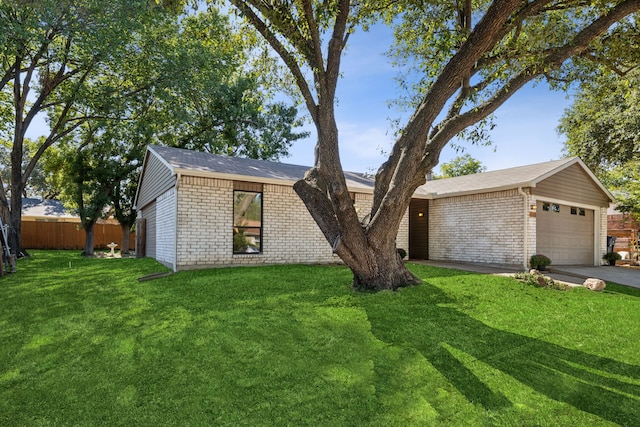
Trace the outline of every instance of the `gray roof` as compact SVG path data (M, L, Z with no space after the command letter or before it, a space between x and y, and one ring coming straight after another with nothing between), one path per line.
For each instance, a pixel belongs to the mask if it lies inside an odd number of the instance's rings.
M152 145L148 147L149 151L155 153L162 162L175 174L211 176L217 176L240 180L250 178L258 182L274 183L283 181L293 183L303 178L305 173L310 167L270 161L226 156L200 152L184 149ZM350 172L345 172L348 188L353 189L367 189L370 193L373 189L374 180L362 174Z
M48 217L71 218L75 216L68 211L60 201L35 198L23 198L22 203L22 216L31 217Z
M613 200L611 194L602 185L585 164L577 156L563 159L482 173L445 179L429 181L416 190L416 196L426 198L437 198L448 197L492 191L498 191L522 187L534 187L540 182L568 167L576 164L580 165L605 194Z
M303 178L305 173L311 167L276 162L218 155L183 149L159 146L147 147L175 174L179 174L219 177L228 179L245 180L250 179L258 182L273 183L293 183ZM576 163L591 177L596 185L613 201L613 196L602 185L585 164L577 156L553 161L458 177L431 181L418 188L415 193L415 197L431 199L517 188L535 187L537 183ZM374 180L360 173L345 172L348 188L373 192Z

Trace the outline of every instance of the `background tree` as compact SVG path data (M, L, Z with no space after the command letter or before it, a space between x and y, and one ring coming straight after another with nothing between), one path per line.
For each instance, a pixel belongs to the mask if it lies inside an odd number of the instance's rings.
M10 207L4 185L0 187L0 203L4 204L1 211L10 213L6 220L10 225L10 244L12 251L20 255L22 251L20 240L22 199L23 190L43 153L57 141L81 125L88 117L69 117L68 113L78 99L79 89L87 79L98 73L103 63L117 56L126 55L127 41L138 28L149 24L162 9L151 5L147 0L116 0L108 2L93 0L41 0L36 2L16 0L0 2L0 27L2 31L0 51L0 99L3 103L2 115L7 116L7 101L12 118L9 125L2 128L11 142L11 179L9 185ZM41 139L25 162L25 135L37 114L48 114L50 133ZM61 96L63 86L65 95Z
M76 119L84 123L63 137L57 161L50 160L50 164L57 169L48 169L52 175L61 169L65 177L62 193L66 205L80 214L86 233L85 255L93 256L93 228L109 206L122 228L121 253L129 253L129 235L136 218L133 202L145 148L149 144L164 144L223 154L275 160L286 153L291 142L305 135L292 130L298 122L296 108L278 104L271 104L268 97L260 94L260 80L247 63L247 51L254 46L250 41L244 41L214 9L182 16L169 16L139 30L130 37L125 55L101 63L100 72L86 79L80 87L64 86L52 99L65 99L67 90L74 90L78 99L66 114L72 120Z
M567 154L581 157L615 195L618 200L618 210L632 214L640 219L640 71L637 67L638 63L629 62L625 67L620 67L614 72L603 68L595 78L582 82L571 107L567 109L561 119L558 130L567 137L564 148Z
M450 162L443 163L440 165L441 175L435 176L436 179L456 177L484 172L487 168L478 160L467 154L453 158Z
M0 65L0 139L10 141L6 146L10 154L7 185L0 185L0 207L10 225L12 250L21 254L20 233L22 198L34 172L41 188L43 183L38 164L45 153L61 140L87 151L82 127L87 124L102 140L110 134L115 145L130 144L130 153L138 152L141 161L142 146L153 142L186 147L194 141L208 142L210 151L274 159L286 153L292 141L305 135L293 133L292 128L298 124L295 108L270 103L268 97L259 95L261 82L246 64L252 38L235 33L215 11L178 16L184 2L178 1L117 0L112 2L89 0L37 1L10 0L0 3ZM25 135L37 115L48 116L49 134L27 146ZM121 181L111 196L131 194L131 179L122 169ZM121 218L136 218L124 199L112 202ZM49 175L44 183L56 181ZM69 183L77 177L67 177Z
M615 196L617 201L616 205L616 209L621 212L631 214L635 219L640 221L640 160L633 160L600 174L602 181L612 192Z
M613 2L495 0L491 2L449 1L417 2L412 1L370 2L293 0L288 1L229 0L246 20L261 33L286 65L299 90L317 131L314 167L294 187L333 249L354 273L354 287L379 290L420 283L419 279L409 272L397 254L395 241L399 226L416 188L425 182L425 175L437 164L441 150L453 137L484 121L522 87L538 78L546 78L564 82L576 77L576 72L599 60L614 64L618 50L632 50L637 33L632 25L613 25L626 19L640 8L640 0ZM410 93L414 112L399 134L388 159L376 173L372 209L369 221L361 225L349 194L339 156L339 140L334 108L342 54L348 40L358 25L368 25L376 17L383 17L397 31L395 51L399 64L418 73Z
M44 155L32 171L30 178L23 189L22 197L39 197L43 199L54 199L59 193L54 177L49 175L49 171L56 171L57 167L46 167L42 164L46 162L46 155ZM11 183L11 142L0 143L0 178L3 183ZM25 138L24 143L24 156L22 166L24 170L28 165L33 153L42 141L35 141ZM8 193L8 189L5 185L5 192Z
M146 115L152 117L155 124L153 131L156 141L162 144L212 153L275 160L286 155L293 141L308 136L307 132L294 132L294 128L301 125L296 108L280 102L272 102L273 83L268 81L273 72L264 69L275 65L271 59L260 56L261 63L257 63L251 56L259 47L251 32L233 30L227 18L211 9L205 12L190 14L163 31L163 37L154 37L159 56L150 58L156 66L151 72L170 77L170 81L159 85L151 94L150 110Z

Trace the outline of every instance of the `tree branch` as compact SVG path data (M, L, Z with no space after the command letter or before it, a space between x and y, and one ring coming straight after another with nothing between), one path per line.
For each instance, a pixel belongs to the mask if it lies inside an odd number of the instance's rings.
M241 0L230 0L231 2L260 33L282 59L292 74L301 92L306 104L308 110L314 123L318 124L318 114L316 101L313 95L306 79L295 58L268 27L266 23L261 19L245 1Z

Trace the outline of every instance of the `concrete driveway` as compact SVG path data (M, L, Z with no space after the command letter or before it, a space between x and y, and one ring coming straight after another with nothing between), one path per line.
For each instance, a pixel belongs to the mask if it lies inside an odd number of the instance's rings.
M633 287L640 288L640 269L618 266L604 266L600 267L590 266L551 266L544 274L556 280L574 285L582 285L587 278L597 278L605 281ZM523 271L522 268L494 265L461 263L425 260L427 261L409 260L412 262L459 270L488 274L498 274L505 275Z
M605 281L633 287L640 288L640 269L620 266L604 266L600 267L590 266L552 266L549 268L551 275L557 274L576 277L581 279L592 278L597 278Z

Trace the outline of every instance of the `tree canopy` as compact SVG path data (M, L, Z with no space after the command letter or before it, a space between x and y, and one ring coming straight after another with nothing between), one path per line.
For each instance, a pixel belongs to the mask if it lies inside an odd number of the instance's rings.
M605 72L592 79L582 83L571 107L567 109L561 119L558 130L566 136L565 148L568 154L579 156L594 171L608 170L634 160L640 160L640 70L634 68L622 76L615 73Z
M7 124L1 127L2 139L10 141L11 151L11 176L9 188L0 185L0 207L5 220L10 219L10 249L19 255L22 251L20 240L22 201L21 196L33 171L45 151L91 117L71 114L74 104L82 94L85 82L97 76L106 67L126 55L130 38L141 28L162 16L162 8L150 6L146 0L117 0L107 3L94 0L70 0L56 1L44 0L36 2L11 0L0 3L0 26L3 30L0 39L0 99L3 106L0 113ZM29 157L25 158L25 136L36 116L45 113L49 118L49 134L35 142L29 151ZM7 189L12 197L9 207Z
M469 154L465 154L455 158L448 162L440 164L441 175L437 175L437 179L444 178L448 178L479 173L483 172L487 169L479 160L475 159Z
M595 2L534 0L527 2L512 0L479 1L377 2L290 0L230 0L247 22L259 31L286 65L299 90L317 130L318 137L314 167L294 187L334 250L353 271L355 288L390 289L421 282L406 269L396 252L395 238L415 189L425 182L425 175L438 163L441 150L454 137L483 123L518 90L537 79L547 78L558 88L591 71L594 64L606 64L613 68L632 54L638 34L633 16L640 7L640 0L600 1ZM368 222L361 224L347 188L339 157L339 140L334 108L342 55L350 37L358 36L356 29L380 19L395 27L396 41L393 51L399 67L414 78L405 81L409 95L405 100L413 109L413 115L403 126L387 160L376 173L372 207Z
M605 69L596 78L582 82L571 107L567 109L562 117L558 130L566 136L565 149L567 154L581 157L618 199L618 210L631 213L640 219L640 70L630 63L627 69L620 69L615 72Z
M0 65L0 138L10 157L10 166L5 170L9 186L0 185L0 204L3 216L11 223L11 249L20 253L21 196L29 188L46 189L51 183L66 183L53 191L75 194L75 207L88 206L89 200L67 186L76 184L86 190L96 187L103 168L90 157L97 156L111 160L110 171L119 175L110 181L115 188L105 192L113 197L133 196L135 169L140 166L144 145L151 143L172 145L225 154L275 159L287 154L291 142L307 134L293 131L299 123L296 108L274 101L266 89L267 78L258 73L249 61L257 46L251 34L240 35L214 8L184 13L182 1L149 2L145 0L104 2L95 0L76 0L28 2L14 0L0 3ZM61 152L68 167L37 167L51 146L63 143ZM47 117L50 133L34 141L27 141L24 137L38 115ZM128 200L111 200L119 217L129 223L136 217ZM37 187L28 187L35 170ZM98 200L102 193L91 190L92 199ZM49 170L47 180L40 172ZM61 171L70 175L60 180ZM80 170L84 180L76 179ZM103 212L95 208L92 215Z

